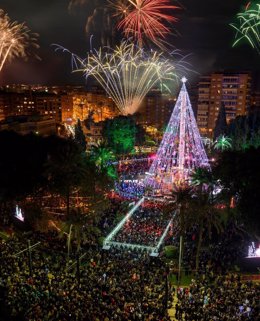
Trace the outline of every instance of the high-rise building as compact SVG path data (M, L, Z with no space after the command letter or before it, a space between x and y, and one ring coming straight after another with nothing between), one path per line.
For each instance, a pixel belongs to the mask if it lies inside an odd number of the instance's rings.
M250 73L246 72L241 72L237 73L231 72L227 72L223 73L213 73L210 75L201 77L198 88L198 97L197 120L198 126L200 131L203 136L211 137L212 139L216 121L221 105L223 104L225 108L228 123L237 116L246 114L251 102L251 83L252 81Z
M154 89L147 94L138 112L137 121L144 125L153 126L157 128L161 128L165 126L168 122L170 118L173 108L176 99L172 97L163 96L160 90Z

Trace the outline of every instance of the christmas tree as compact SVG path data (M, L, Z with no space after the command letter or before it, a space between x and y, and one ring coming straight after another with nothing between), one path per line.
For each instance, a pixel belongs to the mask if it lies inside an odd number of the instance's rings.
M185 83L188 80L183 76L182 81L183 84L178 98L163 138L158 150L155 158L145 178L144 183L147 188L152 190L157 189L164 193L173 190L175 186L189 180L190 174L197 168L205 167L210 168L208 160L200 135L196 122Z

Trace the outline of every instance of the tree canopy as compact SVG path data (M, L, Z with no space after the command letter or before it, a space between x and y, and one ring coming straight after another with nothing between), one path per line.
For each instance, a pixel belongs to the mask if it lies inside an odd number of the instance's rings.
M215 169L214 170L215 175L220 181L223 188L229 190L231 195L236 199L237 208L241 216L242 221L251 231L257 235L260 235L260 219L259 221L260 205L259 201L260 197L260 191L259 187L260 181L260 173L259 169L260 159L260 148L252 147L243 151L227 151L222 153Z
M82 148L72 139L66 139L55 136L43 137L36 135L20 135L14 132L4 131L0 133L0 147L1 151L0 158L0 213L3 206L13 206L13 204L24 200L29 196L34 198L49 194L56 194L66 198L67 204L67 211L69 214L70 196L77 191L77 195L88 196L94 196L97 192L102 194L103 180L101 184L97 184L100 179L109 174L105 172L101 175L96 164L84 153L82 153Z
M244 116L239 116L234 119L230 123L227 128L226 134L232 139L232 146L234 150L244 150L251 147L256 147L254 148L260 147L260 112L257 108L257 110L251 111L248 115Z
M127 154L133 151L135 145L140 145L144 142L145 138L145 133L142 127L136 123L132 116L118 116L112 119L108 119L104 121L103 130L103 136L108 146L112 149L115 154Z

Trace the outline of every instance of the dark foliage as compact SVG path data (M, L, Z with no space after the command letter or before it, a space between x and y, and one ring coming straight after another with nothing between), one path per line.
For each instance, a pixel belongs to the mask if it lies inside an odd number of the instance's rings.
M253 232L258 235L260 235L260 222L259 218L260 208L260 173L259 169L260 159L260 148L253 148L253 147L243 151L227 151L222 154L215 169L215 174L221 181L221 185L225 188L229 190L231 195L235 197L237 201L237 208L241 215L241 219L245 225Z
M226 112L225 107L226 106L222 104L219 112L218 117L216 121L214 132L214 141L217 140L218 137L225 134L227 129Z

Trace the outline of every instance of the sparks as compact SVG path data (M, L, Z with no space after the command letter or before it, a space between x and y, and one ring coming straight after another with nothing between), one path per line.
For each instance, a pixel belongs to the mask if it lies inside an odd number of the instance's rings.
M18 57L26 58L29 53L27 49L32 46L38 48L38 45L36 44L37 36L39 35L31 33L30 29L23 23L20 24L16 22L11 22L7 14L2 10L0 10L0 73L3 68L5 64L9 59L10 62L13 58Z
M112 99L122 114L134 114L138 109L145 95L154 87L160 87L162 91L170 91L166 83L168 81L172 82L177 80L176 67L181 67L180 63L174 64L171 60L164 58L163 54L152 51L148 54L142 49L129 42L124 41L114 49L107 50L102 48L89 53L88 57L84 60L72 54L72 58L74 65L74 70L83 72L86 78L93 76L102 87ZM63 50L67 51L64 47Z
M118 25L118 29L123 30L124 35L128 38L132 37L136 40L141 48L145 39L149 40L160 47L162 46L162 41L171 31L170 27L166 26L166 22L171 23L178 21L175 17L166 13L168 11L178 9L179 7L172 5L170 0L126 0L120 1L121 0L114 2L110 1L111 6L115 11L117 16L121 19Z
M236 30L236 37L234 42L233 47L245 40L251 45L251 47L255 49L260 56L260 4L254 4L250 2L246 7L244 12L237 14L236 19L237 17L237 22L230 25Z

